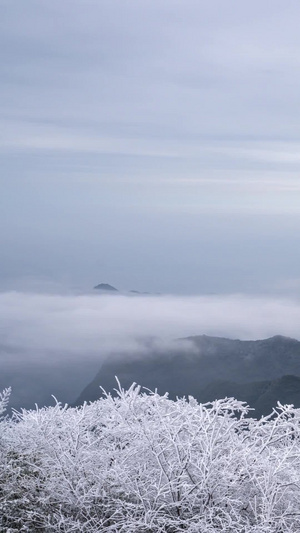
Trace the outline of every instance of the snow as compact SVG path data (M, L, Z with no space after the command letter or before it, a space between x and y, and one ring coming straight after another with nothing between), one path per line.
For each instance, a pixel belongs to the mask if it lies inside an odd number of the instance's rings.
M171 401L168 397L143 391L134 383L128 391L118 388L116 396L105 395L96 402L76 408L69 408L57 402L55 406L28 411L15 412L12 418L3 418L0 423L0 473L1 479L0 502L0 530L5 531L86 532L175 533L183 530L189 533L267 533L300 531L300 489L299 485L300 463L300 410L279 404L273 415L257 420L245 416L250 411L245 403L229 398L202 405L193 398ZM0 396L0 412L6 407L9 389Z

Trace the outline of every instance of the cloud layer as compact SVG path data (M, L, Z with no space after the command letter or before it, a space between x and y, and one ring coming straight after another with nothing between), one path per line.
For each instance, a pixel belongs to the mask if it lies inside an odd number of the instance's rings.
M12 405L16 407L33 407L35 401L41 405L51 402L51 394L55 394L62 401L72 402L98 371L104 358L112 356L126 358L146 357L151 350L176 349L175 339L202 334L244 339L264 338L277 334L286 335L299 339L300 305L297 301L246 296L242 295L183 297L176 296L80 295L37 294L32 293L9 292L0 294L0 370L1 374L0 387L13 386Z
M77 356L86 353L106 354L110 352L130 353L138 344L137 339L144 337L157 337L167 341L180 337L203 334L245 339L255 339L280 334L299 338L300 305L297 301L239 295L183 297L170 295L166 296L80 295L76 296L9 292L0 294L0 318L3 330L2 343L11 348L18 347L32 352L47 350L72 353Z

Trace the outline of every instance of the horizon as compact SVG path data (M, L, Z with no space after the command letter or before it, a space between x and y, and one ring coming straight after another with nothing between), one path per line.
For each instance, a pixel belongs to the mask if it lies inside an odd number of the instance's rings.
M4 0L0 53L3 67L0 85L2 183L0 239L2 258L0 273L0 290L21 289L31 284L87 288L101 279L110 279L113 285L152 292L189 293L300 293L299 260L300 191L299 172L300 127L295 118L300 87L299 60L300 39L297 21L300 15L299 2L291 0L287 4L254 0L249 4L217 0L212 4L199 0L152 2L94 0L69 2L27 0L25 4Z

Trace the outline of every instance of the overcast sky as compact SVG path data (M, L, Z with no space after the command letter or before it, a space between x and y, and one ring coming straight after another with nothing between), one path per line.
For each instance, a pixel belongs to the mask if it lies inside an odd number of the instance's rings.
M25 0L0 0L1 128L1 155L0 234L1 259L0 288L7 289L39 285L89 288L97 283L107 282L121 289L174 293L281 292L299 293L300 163L300 61L300 0L180 0Z

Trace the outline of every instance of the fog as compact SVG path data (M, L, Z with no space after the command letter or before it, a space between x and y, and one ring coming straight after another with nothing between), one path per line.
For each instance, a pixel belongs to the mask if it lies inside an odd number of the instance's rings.
M300 304L297 300L248 296L240 294L185 297L173 295L146 296L91 294L82 295L41 294L25 292L6 292L0 294L0 324L1 387L13 385L12 406L33 406L34 402L42 404L51 402L51 394L57 396L59 400L70 403L74 400L99 369L103 360L108 357L134 358L145 357L154 350L164 350L181 348L176 339L189 336L203 334L253 340L279 334L299 339Z

